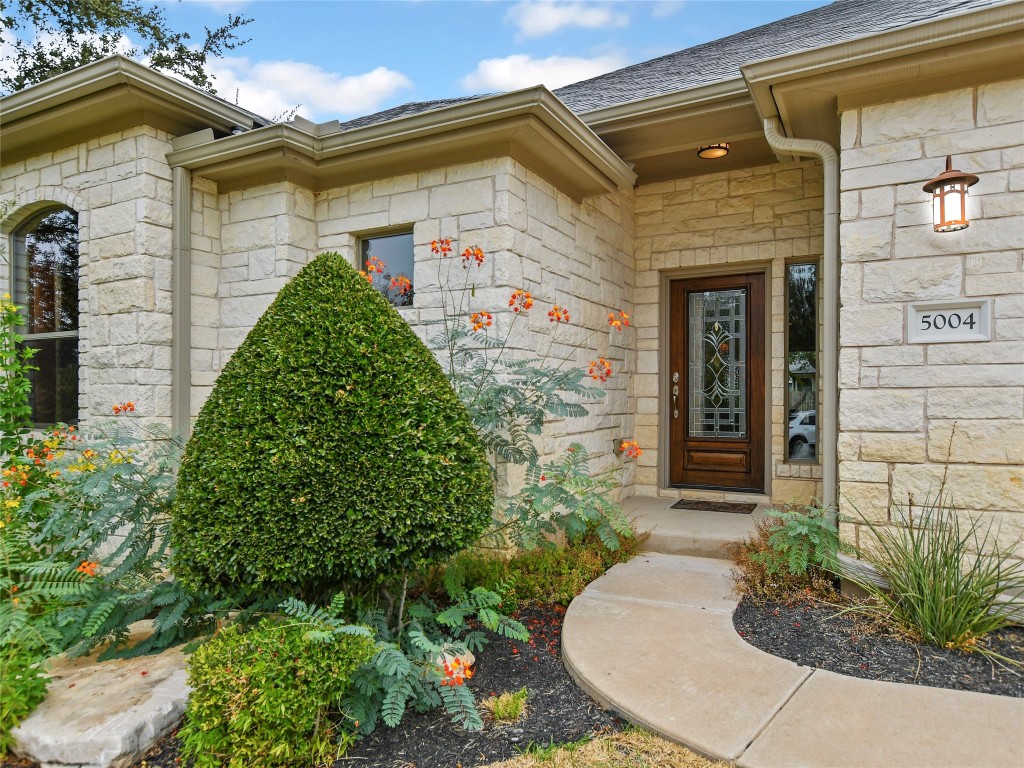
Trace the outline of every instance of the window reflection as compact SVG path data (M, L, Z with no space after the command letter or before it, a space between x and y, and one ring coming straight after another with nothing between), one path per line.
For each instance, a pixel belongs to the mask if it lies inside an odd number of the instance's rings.
M78 291L79 266L78 243L78 215L70 209L62 208L45 212L28 221L14 235L14 302L24 307L26 325L21 331L25 339L25 347L37 350L31 362L37 370L30 372L32 417L37 426L59 422L77 422L78 402L78 338L79 334Z
M817 264L792 264L787 266L788 327L787 342L788 459L816 460L817 456L817 431L818 385L817 362L818 334L817 311Z
M365 238L362 241L362 269L373 278L373 284L394 306L408 307L413 305L414 293L413 277L414 271L414 253L412 233L399 234Z

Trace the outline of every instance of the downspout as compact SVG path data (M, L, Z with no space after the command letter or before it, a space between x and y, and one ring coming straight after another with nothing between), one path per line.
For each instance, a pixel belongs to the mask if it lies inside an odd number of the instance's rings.
M788 138L783 135L781 121L776 115L763 120L765 137L772 149L780 153L808 157L816 157L822 162L824 174L824 231L822 277L824 293L824 335L822 353L822 417L818 423L823 471L823 505L836 509L837 498L838 375L839 295L839 159L836 151L828 142L817 140Z
M187 440L190 432L191 350L191 238L192 183L190 170L182 167L172 167L172 361L171 418L173 434Z

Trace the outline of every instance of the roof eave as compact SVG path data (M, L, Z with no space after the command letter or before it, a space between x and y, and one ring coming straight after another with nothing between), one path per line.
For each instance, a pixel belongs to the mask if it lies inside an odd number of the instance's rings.
M908 57L920 56L938 50L1004 35L1018 34L1024 30L1024 0L1015 1L980 9L975 9L815 48L752 62L741 66L741 71L754 103L761 117L780 116L788 132L790 117L778 102L777 89L780 85L816 79L815 87L825 87L829 77L852 70L899 59L901 67L906 67ZM846 89L865 89L865 83L849 84ZM906 97L917 96L908 85ZM987 54L983 45L977 53L982 57ZM838 96L842 88L836 86L834 95ZM1005 77L1014 77L1012 70Z
M280 168L279 178L288 178L287 166L301 164L306 170L302 182L316 188L346 183L392 167L398 174L403 166L412 171L446 159L494 156L502 152L526 158L543 174L558 176L573 196L580 197L634 185L637 176L581 120L544 87L538 86L341 132L318 136L286 123L185 147L167 155L172 166L182 166L233 186L245 183L246 165L255 164L257 154L264 173L269 161ZM563 153L570 148L578 161L563 170L552 167L557 151Z

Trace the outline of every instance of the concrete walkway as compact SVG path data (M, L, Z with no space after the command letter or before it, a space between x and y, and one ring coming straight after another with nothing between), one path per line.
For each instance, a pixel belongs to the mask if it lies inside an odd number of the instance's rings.
M1024 766L1024 699L858 679L798 665L757 650L738 636L731 622L736 603L728 561L709 557L648 553L616 566L592 584L568 607L563 630L563 657L572 676L596 699L628 720L713 757L753 767L800 766L857 767L982 766L986 768ZM742 525L728 520L722 525Z

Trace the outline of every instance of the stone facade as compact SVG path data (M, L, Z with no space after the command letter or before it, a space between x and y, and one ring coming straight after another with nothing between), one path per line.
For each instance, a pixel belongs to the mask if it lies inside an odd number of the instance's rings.
M3 223L4 236L33 214L52 205L65 205L78 212L80 233L80 380L79 391L80 417L84 422L110 412L111 405L131 399L138 404L140 414L154 423L170 425L171 373L171 174L165 156L170 148L170 136L147 126L139 126L2 166L1 198L12 203L11 213ZM5 264L0 280L8 291L9 271Z
M785 350L786 339L785 264L795 262L820 262L823 238L821 165L811 161L739 170L642 186L635 192L637 288L635 293L638 371L635 383L637 436L642 445L649 447L638 461L636 494L655 496L664 485L658 467L667 464L667 446L661 432L664 401L660 388L666 379L660 369L660 351L666 347L667 307L663 306L663 282L669 278L711 274L717 269L734 271L737 266L767 272L766 299L770 317L765 368L770 372L768 448L770 471L765 474L773 502L808 501L821 495L821 464L787 461L787 440Z
M984 514L998 525L1003 543L1012 543L1024 534L1024 280L1024 80L1015 80L847 111L842 114L841 188L840 435L838 447L841 509L877 522L897 521L910 496L918 503L937 492L945 476L947 490L967 515ZM969 298L990 298L993 308L992 339L981 342L914 344L907 342L906 317L911 301ZM956 167L981 177L970 191L970 227L952 234L932 231L930 198L920 186L941 171L948 153ZM848 525L843 535L854 542L859 532Z

